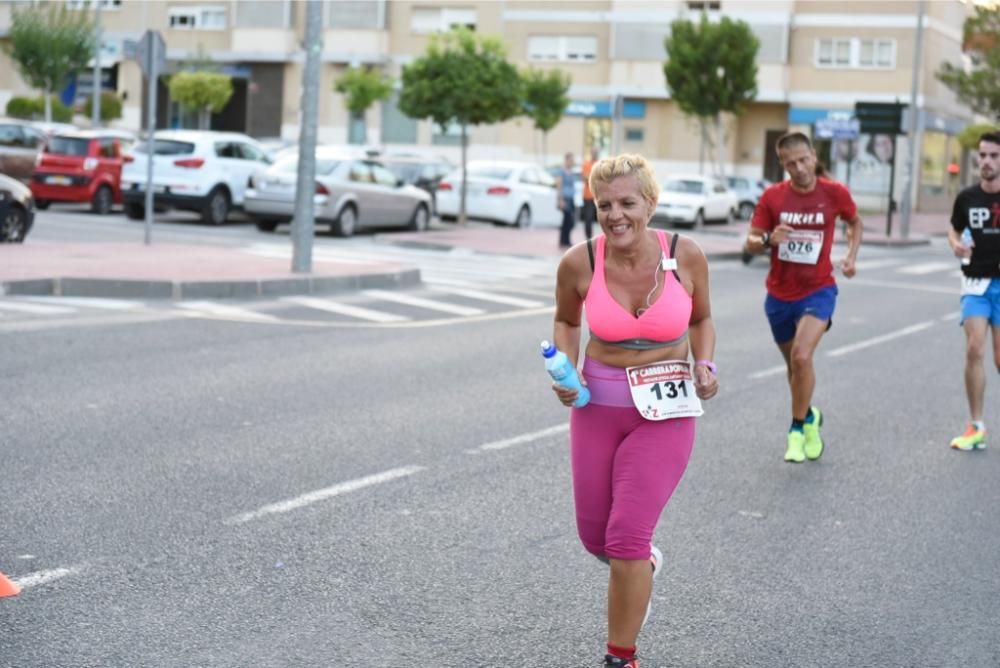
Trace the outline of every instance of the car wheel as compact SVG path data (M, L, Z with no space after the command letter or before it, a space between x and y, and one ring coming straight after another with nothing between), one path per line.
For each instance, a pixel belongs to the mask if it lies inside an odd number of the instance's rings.
M347 204L340 212L336 219L331 226L332 232L335 236L342 237L349 237L354 234L357 222L357 212L353 204Z
M752 217L755 209L755 205L751 202L748 201L740 203L739 208L739 218L743 220L750 220Z
M207 202L202 212L202 219L204 223L214 225L221 225L225 223L228 217L230 206L229 196L226 190L221 187L217 187L210 192Z
M279 224L277 221L269 220L255 220L255 225L257 229L263 232L274 232L277 228Z
M527 228L531 226L531 213L527 203L520 208L520 209L514 222L514 226L520 228Z
M9 205L0 221L0 242L13 243L20 243L24 241L28 231L28 219L27 212L19 206Z
M113 193L110 187L103 185L97 189L91 202L91 209L93 213L104 215L110 214L113 204Z
M420 232L426 231L429 227L429 213L427 207L423 204L419 204L415 210L409 224L408 229Z
M49 200L43 199L35 199L35 205L36 209L40 210L44 210L48 209L51 203Z
M127 218L133 220L143 220L145 217L145 208L143 205L135 203L126 203L124 207L124 211Z

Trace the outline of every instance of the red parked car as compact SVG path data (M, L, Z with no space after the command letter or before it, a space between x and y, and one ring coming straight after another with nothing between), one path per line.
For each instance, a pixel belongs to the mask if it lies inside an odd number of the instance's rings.
M30 186L38 209L46 209L51 202L89 202L93 212L103 214L109 213L113 204L122 202L120 183L123 160L123 142L128 142L127 138L117 133L106 133L98 130L56 134L48 138L44 148L38 155Z

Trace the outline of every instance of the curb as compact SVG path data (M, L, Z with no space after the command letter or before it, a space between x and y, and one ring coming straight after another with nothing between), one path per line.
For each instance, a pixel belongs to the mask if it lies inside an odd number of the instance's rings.
M163 299L176 300L267 297L308 294L320 294L372 288L412 287L421 283L420 269L413 268L390 272L337 276L310 276L299 278L255 279L239 281L185 281L112 279L61 277L5 281L0 282L0 295L97 297L143 299Z

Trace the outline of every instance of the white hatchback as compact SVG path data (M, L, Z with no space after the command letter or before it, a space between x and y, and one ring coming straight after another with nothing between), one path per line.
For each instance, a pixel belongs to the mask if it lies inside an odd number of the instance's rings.
M699 175L678 175L667 178L664 182L658 200L655 218L691 227L697 227L709 220L728 223L737 215L739 203L736 194L729 189L723 180Z
M155 210L178 209L198 212L205 223L219 225L226 221L231 210L242 207L249 177L271 162L261 144L248 136L237 133L184 130L155 132L153 158L153 202ZM143 219L145 214L145 190L147 181L148 143L144 141L135 145L125 159L121 179L121 187L126 216L133 219Z
M533 225L558 226L563 218L558 208L555 181L545 170L530 163L510 161L471 161L467 165L466 215L471 218L490 220L497 223L525 227ZM446 176L438 185L436 194L438 214L443 218L453 218L458 216L460 203L461 173L460 169Z

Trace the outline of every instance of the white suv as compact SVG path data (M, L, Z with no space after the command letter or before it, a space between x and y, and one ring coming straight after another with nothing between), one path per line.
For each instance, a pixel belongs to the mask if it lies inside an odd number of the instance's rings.
M249 177L270 162L264 149L257 141L243 134L211 131L176 130L155 132L154 140L153 175L153 201L155 210L175 208L199 213L205 223L217 225L225 223L231 209L242 207ZM126 156L121 178L121 187L126 215L133 219L144 219L148 156L147 141L134 145L130 154Z

